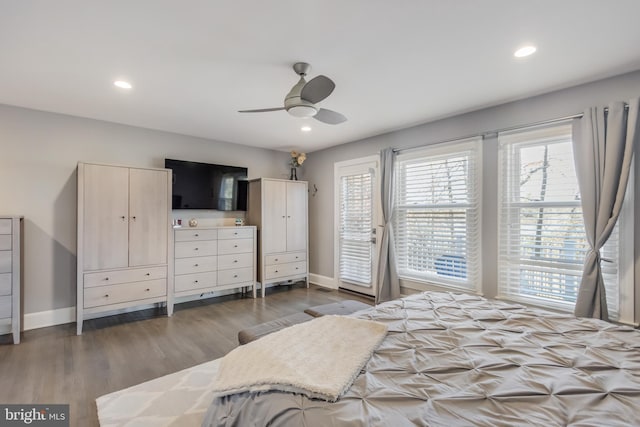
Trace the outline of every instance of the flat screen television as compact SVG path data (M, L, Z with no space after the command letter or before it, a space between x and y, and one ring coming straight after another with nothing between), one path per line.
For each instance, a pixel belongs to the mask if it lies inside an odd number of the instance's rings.
M201 209L227 211L246 211L247 207L248 173L247 168L232 166L203 163L170 159L165 159L165 168L171 169L173 173L172 184L172 209Z

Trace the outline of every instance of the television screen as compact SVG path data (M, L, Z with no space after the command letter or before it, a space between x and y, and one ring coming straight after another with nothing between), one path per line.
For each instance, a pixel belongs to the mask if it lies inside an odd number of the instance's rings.
M173 173L172 200L172 209L211 209L223 211L245 211L247 207L247 192L248 188L247 173L247 168L169 159L165 159L165 168L171 169Z

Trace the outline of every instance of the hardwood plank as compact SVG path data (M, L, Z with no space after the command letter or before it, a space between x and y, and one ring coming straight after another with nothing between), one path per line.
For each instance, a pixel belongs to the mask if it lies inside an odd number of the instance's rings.
M152 309L85 321L84 334L77 337L74 323L24 332L21 345L12 345L11 335L0 336L0 403L70 403L70 426L99 426L95 399L99 396L221 357L237 346L237 333L244 328L301 311L309 307L349 299L353 299L372 304L372 299L350 293L311 286L308 290L303 282L292 286L282 286L267 289L267 298L252 299L250 293L225 296L176 305L174 316L167 318L163 309Z

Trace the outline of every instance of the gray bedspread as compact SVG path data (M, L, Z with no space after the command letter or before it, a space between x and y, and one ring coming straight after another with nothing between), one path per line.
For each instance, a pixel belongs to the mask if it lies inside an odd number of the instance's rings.
M355 317L385 322L390 331L350 389L335 403L307 398L293 393L277 392L245 393L213 399L202 426L448 426L640 426L640 331L591 319L583 319L462 294L444 293L422 293L379 305L371 309L357 313Z

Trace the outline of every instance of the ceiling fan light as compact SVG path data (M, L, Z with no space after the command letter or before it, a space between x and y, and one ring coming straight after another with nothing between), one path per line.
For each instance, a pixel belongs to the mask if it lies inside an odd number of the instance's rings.
M297 117L313 117L317 113L317 109L311 106L305 105L297 105L291 107L287 110L290 115Z

